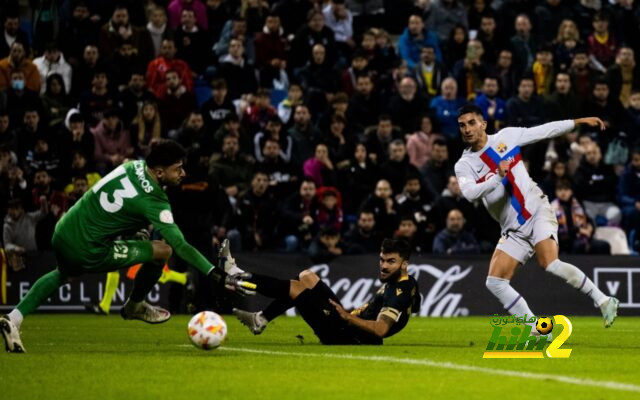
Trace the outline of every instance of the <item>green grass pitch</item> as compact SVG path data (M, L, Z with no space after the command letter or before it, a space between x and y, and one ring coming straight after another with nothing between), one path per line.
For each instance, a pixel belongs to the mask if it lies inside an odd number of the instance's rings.
M598 317L572 317L573 333L563 347L573 349L570 359L492 360L481 358L491 332L488 317L446 318L413 318L404 330L380 346L322 346L301 318L282 317L273 322L261 336L254 336L232 317L226 316L229 333L223 348L210 351L199 350L189 344L186 332L187 316L174 316L167 324L152 326L136 321L125 321L114 315L107 317L76 315L33 315L23 323L23 340L28 354L0 354L0 387L2 399L273 399L514 399L554 398L597 399L640 399L640 318L620 317L611 329L604 329Z

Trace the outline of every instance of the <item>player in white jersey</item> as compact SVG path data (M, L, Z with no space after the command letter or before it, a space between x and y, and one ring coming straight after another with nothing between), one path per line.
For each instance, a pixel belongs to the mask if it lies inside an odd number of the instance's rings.
M553 122L531 128L505 128L493 135L486 135L486 126L481 109L470 103L459 110L458 122L463 141L469 146L455 165L455 171L463 196L470 201L481 199L490 213L501 225L502 235L491 258L486 286L499 300L510 314L534 316L525 300L509 283L518 265L523 264L535 253L540 266L548 272L560 277L570 285L591 297L602 313L605 327L611 326L616 317L619 302L616 298L605 296L579 268L558 259L557 220L547 198L529 175L522 161L520 146L559 136L572 130L580 124L605 129L604 123L598 118L593 117Z

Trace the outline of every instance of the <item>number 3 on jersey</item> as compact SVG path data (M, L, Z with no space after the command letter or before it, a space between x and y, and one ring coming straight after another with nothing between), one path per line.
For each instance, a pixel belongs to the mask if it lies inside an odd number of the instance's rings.
M102 190L99 195L99 203L104 210L110 213L118 212L123 206L123 200L127 198L133 198L138 195L138 193L128 177L124 176L120 181L122 189L115 189L111 196ZM95 185L92 189L97 194L104 185L126 174L125 168L121 165L108 174ZM113 201L109 200L112 196Z

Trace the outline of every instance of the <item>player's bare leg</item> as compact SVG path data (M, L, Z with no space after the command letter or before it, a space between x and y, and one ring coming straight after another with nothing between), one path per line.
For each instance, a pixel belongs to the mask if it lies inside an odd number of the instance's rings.
M569 284L591 298L602 313L605 327L610 327L617 316L617 312L619 301L614 297L610 297L601 292L589 278L579 269L573 265L559 260L557 243L553 239L549 238L541 241L535 245L535 249L539 265L548 272L553 274L563 279Z
M170 258L172 251L171 247L162 241L152 241L153 251L153 261L144 264L137 273L134 282L134 286L129 298L121 310L121 316L125 319L135 319L154 324L165 322L171 317L170 313L166 309L148 304L144 299L151 289L156 283L162 274L162 270L166 261Z

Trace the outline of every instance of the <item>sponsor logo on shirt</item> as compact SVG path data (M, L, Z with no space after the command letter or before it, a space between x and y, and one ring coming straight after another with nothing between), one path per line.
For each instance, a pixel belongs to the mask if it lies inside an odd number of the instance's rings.
M504 143L499 143L497 147L498 152L503 153L507 150L508 146Z
M159 217L160 221L167 224L173 224L174 222L173 215L172 217L172 212L169 210L164 210L160 212Z

